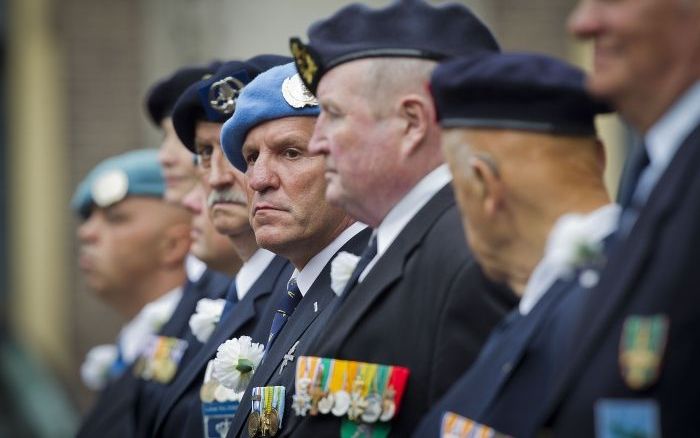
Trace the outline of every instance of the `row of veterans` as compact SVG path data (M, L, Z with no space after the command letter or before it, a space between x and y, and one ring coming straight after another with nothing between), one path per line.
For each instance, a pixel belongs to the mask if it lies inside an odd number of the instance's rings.
M595 40L594 70L588 78L577 68L543 54L503 53L488 28L466 7L404 0L378 10L354 3L309 27L308 40L290 39L291 57L268 55L179 70L153 87L147 99L150 116L164 133L160 151L141 150L110 158L95 168L77 189L72 205L82 217L80 265L89 286L129 319L115 345L93 349L82 369L86 381L102 391L78 434L82 437L168 436L243 437L466 437L477 436L648 437L693 435L700 394L697 383L700 271L695 266L700 246L700 127L700 3L696 0L582 0L568 23L575 35ZM617 204L610 201L602 180L606 156L595 130L595 116L616 109L644 139L629 159Z

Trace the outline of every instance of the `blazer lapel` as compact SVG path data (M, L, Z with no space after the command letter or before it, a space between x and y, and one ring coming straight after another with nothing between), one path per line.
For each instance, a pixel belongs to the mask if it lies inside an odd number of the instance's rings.
M184 371L182 377L176 380L168 395L165 399L165 403L159 411L155 430L157 430L172 406L201 374L209 360L213 358L220 344L227 340L243 326L256 316L256 302L262 298L270 294L277 279L284 269L289 266L288 260L276 256L251 288L244 298L235 305L226 319L220 322L211 337Z
M333 320L334 327L319 342L319 349L313 349L331 357L336 354L335 350L350 333L361 317L371 309L375 301L394 283L402 277L405 262L415 248L419 246L425 235L444 212L455 204L451 184L447 184L417 213L400 233L386 252L377 262L362 282L355 286L342 304L334 303L338 308L334 309Z

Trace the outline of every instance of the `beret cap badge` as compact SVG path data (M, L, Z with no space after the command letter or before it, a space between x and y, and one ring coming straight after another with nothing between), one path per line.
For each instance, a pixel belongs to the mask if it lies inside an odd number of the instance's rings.
M99 176L94 182L91 188L92 197L96 205L100 207L107 207L121 201L127 195L129 182L127 174L123 170L115 169Z
M282 94L286 102L291 106L298 109L307 106L318 106L318 101L303 83L298 73L294 75L286 78L283 82L281 88Z
M290 38L290 49L298 70L304 83L309 90L314 90L319 80L319 64L316 58L311 51L309 47L303 44L299 38Z
M237 99L242 89L245 85L242 81L232 76L227 77L215 82L211 86L209 90L209 103L212 108L222 114L229 115L233 113L235 109Z

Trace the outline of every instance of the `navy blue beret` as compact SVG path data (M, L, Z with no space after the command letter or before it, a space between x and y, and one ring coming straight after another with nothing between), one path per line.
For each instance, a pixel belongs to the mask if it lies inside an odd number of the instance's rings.
M181 68L169 76L155 83L149 90L146 97L146 108L151 120L156 126L160 126L163 120L171 115L176 101L186 88L206 76L214 73L221 64L219 61L215 61L210 64L205 66L192 66Z
M196 121L208 121L216 123L223 123L232 115L235 109L237 98L242 88L260 73L274 66L285 64L291 62L291 58L277 55L260 55L245 61L231 61L223 63L214 74L191 85L181 94L174 106L172 117L175 130L182 143L191 151L195 152L194 138L195 138Z
M321 77L330 69L345 62L368 57L406 57L439 60L484 50L499 51L498 44L489 30L470 10L461 4L431 5L422 0L401 0L381 9L373 9L361 4L352 4L340 10L331 17L314 23L308 31L309 43L304 45L299 38L290 38L290 48L305 85L314 93Z
M128 196L139 196L163 198L166 186L158 156L158 151L154 149L139 149L111 157L103 161L93 168L78 186L71 201L71 207L83 218L88 217L94 205L105 207L115 204Z
M238 109L229 120L225 122L221 132L221 145L227 158L239 171L246 172L247 165L241 153L244 141L249 131L263 122L289 117L318 117L320 110L317 101L304 85L297 72L293 62L273 68L261 74L243 90L238 101Z
M589 95L584 86L585 75L583 71L562 61L544 55L521 53L484 53L472 56L453 59L438 66L431 77L431 89L436 105L440 122L443 127L473 127L524 130L570 135L595 135L595 115L611 111L608 106Z

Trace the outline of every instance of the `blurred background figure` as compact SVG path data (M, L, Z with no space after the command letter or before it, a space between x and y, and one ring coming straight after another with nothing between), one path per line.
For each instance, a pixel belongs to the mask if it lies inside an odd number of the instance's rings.
M330 15L349 1L335 0L273 1L244 2L175 0L128 0L117 2L91 2L84 0L0 0L0 161L3 167L0 177L0 436L72 436L80 414L92 403L92 393L81 384L79 369L87 351L93 346L111 342L126 320L90 294L75 262L78 251L73 232L77 223L67 207L73 189L89 170L106 157L127 151L135 145L159 145L163 134L152 127L139 109L150 85L184 65L204 65L210 59L244 59L260 53L288 54L288 37L303 34L312 22ZM460 0L488 24L505 50L517 49L541 52L589 66L589 48L566 37L565 22L576 0ZM601 129L608 149L607 187L614 193L621 160L627 149L625 130L607 120ZM45 407L40 417L33 412L37 397ZM389 0L366 0L373 7L389 4Z

